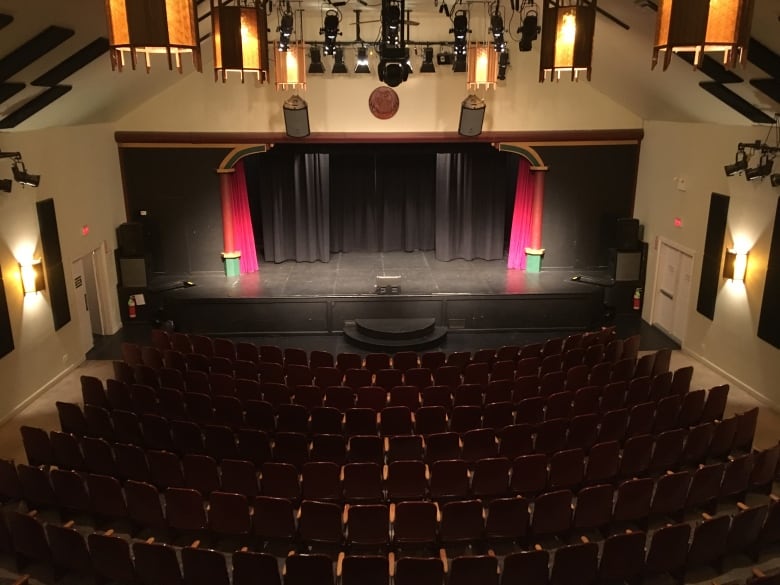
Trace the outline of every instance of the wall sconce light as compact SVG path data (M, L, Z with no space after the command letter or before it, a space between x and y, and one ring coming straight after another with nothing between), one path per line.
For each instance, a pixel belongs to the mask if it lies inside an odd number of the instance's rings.
M122 71L124 65L125 53L129 53L132 70L137 68L138 52L144 55L146 69L149 73L151 66L150 57L152 53L167 53L169 69L175 68L182 73L181 54L192 53L194 64L198 72L202 70L200 46L197 24L197 12L194 0L148 0L141 2L130 0L106 0L106 6L108 23L110 54L113 69Z
M495 88L498 75L498 66L499 54L490 45L475 43L471 43L468 48L467 55L467 83L466 85L468 89L476 89L482 86L486 88Z
M724 263L723 274L724 278L736 281L744 281L747 266L748 252L742 252L735 249L727 249Z
M594 0L545 0L545 5L542 26L541 49L539 81L543 82L549 72L551 79L560 79L562 73L570 73L572 80L578 80L580 72L585 72L587 80L591 79L593 43L595 29L596 9Z
M266 82L269 69L267 19L264 5L253 0L244 0L244 5L226 5L228 0L211 0L215 80L221 78L225 82L229 71L240 72L242 83L246 72L256 75L259 82Z
M23 291L25 295L37 293L45 289L45 282L42 261L39 259L23 264L19 264L20 268Z
M653 68L657 65L660 51L664 51L663 69L667 70L673 52L694 52L694 67L700 67L703 52L722 52L724 65L733 67L738 63L743 63L750 37L753 9L753 0L706 0L693 2L689 0L661 0L658 7L658 15L652 63Z

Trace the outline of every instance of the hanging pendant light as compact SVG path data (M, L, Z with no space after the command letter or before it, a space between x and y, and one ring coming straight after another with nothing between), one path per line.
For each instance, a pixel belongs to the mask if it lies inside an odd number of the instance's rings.
M226 0L211 0L215 79L226 81L228 72L239 72L242 83L246 73L254 74L261 83L267 80L269 68L267 22L266 12L263 5L255 0L240 0L236 3Z
M578 80L580 74L584 72L589 81L591 77L593 45L596 15L596 0L545 0L542 27L540 68L539 81L544 82L549 72L551 80L560 79L562 74L570 74L572 80Z
M482 87L495 89L498 75L498 65L499 53L494 50L493 46L485 43L470 43L467 50L467 89L477 89Z
M106 8L108 23L110 54L113 69L121 71L125 64L125 57L129 55L131 68L136 70L139 53L143 55L147 72L151 69L150 54L163 53L167 55L169 68L182 72L181 54L191 53L196 70L202 71L200 47L197 25L197 13L194 0L106 0Z
M723 52L723 65L731 67L744 62L749 41L753 10L753 0L660 0L658 8L658 16L652 64L653 69L657 64L660 52L664 50L663 69L667 70L673 52L694 52L694 67L700 67L703 52Z
M275 84L277 89L296 89L301 88L305 90L306 84L305 48L303 44L299 43L289 44L287 51L278 50L278 44L275 53Z

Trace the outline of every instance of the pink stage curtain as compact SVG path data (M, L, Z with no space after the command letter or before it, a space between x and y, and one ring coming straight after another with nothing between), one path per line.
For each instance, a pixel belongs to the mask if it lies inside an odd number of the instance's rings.
M534 193L534 182L532 173L530 169L530 164L527 159L521 157L518 168L514 208L511 229L507 268L512 269L526 269L526 263L525 248L531 244L532 205Z
M242 274L258 271L258 264L250 212L243 160L239 160L235 167L235 172L229 175L229 185L233 219L234 243L236 250L241 251L240 264L240 270Z

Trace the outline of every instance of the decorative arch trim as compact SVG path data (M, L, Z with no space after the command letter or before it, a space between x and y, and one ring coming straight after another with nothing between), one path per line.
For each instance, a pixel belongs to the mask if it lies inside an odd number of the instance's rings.
M546 171L549 167L546 166L540 154L532 147L526 143L505 143L494 143L494 147L503 152L509 152L520 156L528 160L531 166L531 170L538 171Z
M260 154L268 152L273 146L272 144L257 144L253 145L243 145L233 148L225 157L218 167L217 172L230 172L238 161L247 156L254 154Z

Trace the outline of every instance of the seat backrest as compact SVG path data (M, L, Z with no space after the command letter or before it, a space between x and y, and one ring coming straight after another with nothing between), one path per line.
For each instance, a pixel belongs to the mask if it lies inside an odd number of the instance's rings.
M147 528L160 529L164 529L167 527L160 500L160 495L158 491L152 484L128 480L124 487L129 519L139 525Z
M550 585L592 585L597 579L598 545L594 542L586 542L561 547L556 550L550 580Z
M646 558L646 569L650 574L676 572L684 567L686 559L691 528L686 522L662 527L654 532L652 538Z
M285 585L334 585L334 580L333 567L331 559L327 556L322 554L294 554L287 557L285 561L285 576L284 581Z
M175 548L166 544L137 541L132 544L136 573L139 581L144 585L156 585L163 584L170 585L183 584L183 580L180 567Z
M503 568L501 578L501 585L510 585L518 583L522 583L525 585L547 585L549 578L549 552L540 548L522 552L514 552L509 554L504 557Z
M569 530L572 518L571 505L573 495L570 490L557 490L559 491L548 492L537 497L535 503L531 526L533 534L541 536L559 534Z
M396 562L394 582L395 585L442 585L444 581L444 568L441 558L400 557Z
M233 585L253 585L257 583L261 583L269 585L281 585L281 581L278 567L278 563L275 557L267 553L257 552L246 550L238 550L232 553L232 579Z
M489 541L506 539L521 540L527 534L529 519L528 503L521 495L513 498L500 498L492 500L488 503L488 510L485 525L485 536Z
M390 576L388 558L382 555L361 555L351 554L343 558L341 580L341 585L364 585L368 583L379 585L388 585Z
M476 583L488 585L498 585L499 581L498 564L498 558L494 555L475 555L471 556L463 556L455 557L452 561L450 569L449 585L470 585Z
M646 536L644 532L628 532L610 536L604 542L599 569L599 575L605 582L626 581L641 575L644 569L645 543Z

